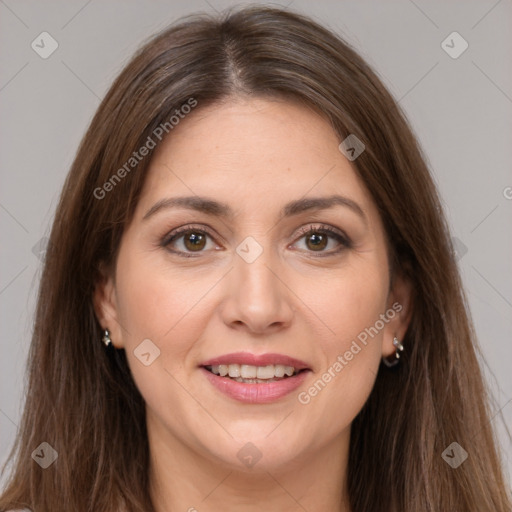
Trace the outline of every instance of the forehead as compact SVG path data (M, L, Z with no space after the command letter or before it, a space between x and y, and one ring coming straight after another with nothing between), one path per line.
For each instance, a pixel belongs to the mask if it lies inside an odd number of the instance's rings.
M156 148L141 195L140 208L149 208L156 201L168 196L191 195L218 197L238 211L251 207L276 209L292 199L340 194L364 204L363 209L371 208L371 198L349 162L339 150L339 138L325 118L305 106L281 100L249 99L238 99L197 109L183 119Z

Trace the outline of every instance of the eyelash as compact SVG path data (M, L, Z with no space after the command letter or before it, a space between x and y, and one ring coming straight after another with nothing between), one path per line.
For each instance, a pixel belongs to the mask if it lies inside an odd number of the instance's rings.
M342 234L333 228L327 225L322 224L318 226L309 225L301 228L298 233L297 241L308 235L313 234L327 235L340 243L341 247L333 251L326 252L322 251L314 255L314 257L325 257L334 255L352 246L350 239L346 235ZM203 228L197 228L192 225L186 225L168 234L162 240L160 245L176 255L187 258L196 257L193 252L189 253L169 249L169 245L179 239L185 234L192 232L207 235L214 240L213 234L210 231ZM307 251L314 254L317 251ZM204 251L197 251L198 255Z

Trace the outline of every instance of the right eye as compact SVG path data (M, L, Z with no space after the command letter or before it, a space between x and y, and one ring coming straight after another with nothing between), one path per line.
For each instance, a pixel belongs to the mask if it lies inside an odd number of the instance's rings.
M207 231L189 226L185 226L171 232L165 236L161 243L161 245L170 251L184 257L193 257L192 254L197 253L204 252L205 249L208 249L209 238L211 243L218 248L216 244L213 243L213 236Z

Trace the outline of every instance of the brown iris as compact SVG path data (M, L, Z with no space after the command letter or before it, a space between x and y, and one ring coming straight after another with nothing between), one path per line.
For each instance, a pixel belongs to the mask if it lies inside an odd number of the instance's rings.
M204 234L196 232L189 232L184 235L184 243L187 250L194 251L201 251L204 247L206 242L206 238Z
M315 251L324 249L326 246L328 241L328 237L327 236L323 234L313 233L308 236L306 242L308 246L308 248L310 248ZM309 245L310 241L312 244L312 246Z

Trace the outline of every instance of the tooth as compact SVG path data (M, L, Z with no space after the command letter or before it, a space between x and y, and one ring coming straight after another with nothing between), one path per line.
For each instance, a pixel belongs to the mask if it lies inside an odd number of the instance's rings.
M275 377L279 377L280 378L284 377L285 373L285 366L283 365L277 364L279 365L275 365L274 369Z
M240 377L240 365L238 364L232 364L228 365L228 371L229 377L235 378Z
M277 364L277 365L256 366L252 365L226 364L220 365L212 365L211 368L212 373L223 377L228 376L240 382L244 381L261 382L272 381L276 378L283 378L285 375L289 377L293 376L296 371L294 367Z
M274 377L274 365L269 365L267 366L261 367L257 367L257 372L255 376L259 379L270 379Z
M256 366L248 365L241 365L240 370L240 374L242 378L247 379L252 379L256 378L258 368Z
M285 374L288 376L292 376L294 372L294 367L289 366L285 366Z

